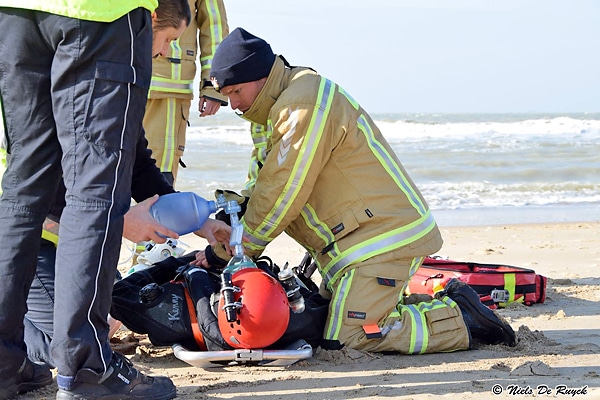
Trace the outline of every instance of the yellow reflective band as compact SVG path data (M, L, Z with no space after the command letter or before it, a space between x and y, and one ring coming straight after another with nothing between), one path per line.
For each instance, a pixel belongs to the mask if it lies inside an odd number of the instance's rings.
M313 159L323 132L325 128L331 106L335 93L336 84L322 77L320 84L317 100L307 129L296 159L293 166L285 186L271 210L267 215L263 223L256 228L253 234L258 237L263 238L268 237L276 228L297 196L310 169L309 167ZM290 109L288 121L293 124L295 119L300 111Z
M427 351L430 334L427 323L426 313L432 310L449 307L455 307L456 303L446 297L441 300L434 299L430 302L424 302L416 304L404 305L399 305L398 308L401 314L406 311L411 320L411 338L408 354L422 354Z
M210 71L212 64L212 59L217 47L224 36L224 31L222 23L223 19L221 15L221 9L217 0L209 0L202 3L206 6L209 23L210 33L208 36L210 39L210 49L205 57L200 56L201 71ZM201 46L206 49L205 45Z
M182 65L181 61L182 56L182 52L181 48L179 44L180 42L180 38L170 42L171 52L171 58L180 60L179 62L170 62L171 68L171 77L175 80L180 81L182 74Z
M418 353L422 351L423 343L422 339L424 334L423 331L425 322L423 321L422 317L417 309L412 305L400 306L400 312L402 315L405 311L410 320L411 328L410 346L409 344L408 354L413 354ZM403 322L407 319L403 318Z
M193 80L176 80L157 77L153 76L151 82L150 91L162 92L173 93L179 93L186 94L193 93Z
M265 127L259 124L253 123L251 125L251 135L255 149L249 165L248 174L244 189L252 191L256 183L256 180L260 171L259 163L264 165L267 154L267 142L271 135L271 132L265 129Z
M352 285L352 281L356 271L351 270L340 280L340 284L335 292L330 304L330 311L327 323L327 328L325 334L325 339L330 340L337 340L343 323L345 304L347 297L347 295L350 291Z
M55 0L49 1L27 0L2 0L2 7L12 7L30 10L36 10L77 19L98 22L105 22L110 23L124 16L133 10L143 7L152 13L158 6L157 0L130 0L108 1L86 0Z
M176 120L176 99L172 98L166 98L167 106L166 124L164 134L164 146L161 160L157 160L161 172L169 172L173 171L173 167L176 159L175 155L177 148L177 127L175 122Z
M354 100L343 88L339 87L338 90L347 100L355 110L358 110L360 107L357 101Z
M201 67L201 71L210 71L210 70L212 66L212 58L213 60L212 54L211 56L201 57L200 60Z
M6 169L6 161L7 153L5 148L0 148L0 177L3 176L4 173ZM2 189L0 185L0 194L2 194ZM0 120L2 116L0 114Z
M357 125L358 129L365 135L365 138L373 154L379 161L388 174L394 181L398 187L405 195L413 207L423 216L427 211L427 207L413 188L413 186L409 179L403 174L402 170L391 154L387 151L385 146L380 142L376 138L372 128L367 121L367 119L363 114L358 118Z
M59 231L59 223L55 222L48 218L46 218L43 223L42 238L51 242L56 246L58 245L58 241L59 237L58 235Z
M58 245L58 235L55 235L45 230L43 230L42 233L41 238L51 242L56 246Z
M422 264L425 258L426 257L416 257L412 259L411 265L409 271L409 279L413 276L420 267ZM406 284L407 285L408 281Z
M319 219L314 208L310 204L306 204L300 214L303 219L307 225L310 230L326 244L330 243L334 243L334 247L329 251L330 256L333 257L340 255L339 250L335 241L335 237L333 233L325 223Z
M395 229L358 244L344 251L340 256L333 258L329 264L323 267L322 273L324 282L328 287L337 279L339 274L348 266L365 260L374 256L394 250L413 242L424 236L434 228L435 222L429 210L426 214L417 220L407 225Z
M220 41L220 38L224 37L223 27L221 23L222 19L221 12L218 2L214 0L204 2L208 11L207 14L209 17L209 24L212 32L210 36L211 40L211 54L214 54Z

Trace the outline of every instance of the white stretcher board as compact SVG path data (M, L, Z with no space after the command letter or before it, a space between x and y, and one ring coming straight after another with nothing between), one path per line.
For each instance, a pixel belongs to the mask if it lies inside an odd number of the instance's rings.
M313 354L312 347L305 340L300 340L295 342L286 349L277 350L267 349L237 349L222 351L191 351L178 344L172 346L175 357L195 367L202 368L224 367L234 365L241 365L246 364L264 366L288 366L303 359L311 358Z

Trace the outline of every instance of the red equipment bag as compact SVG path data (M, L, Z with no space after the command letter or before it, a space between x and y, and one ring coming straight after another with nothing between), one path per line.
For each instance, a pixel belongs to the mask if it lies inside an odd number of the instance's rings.
M423 293L431 295L435 292L442 289L450 279L456 278L468 284L478 293L482 302L491 309L499 307L506 307L509 303L518 302L529 306L535 303L541 303L545 301L547 278L530 269L506 265L469 262L463 262L427 257L421 266L412 277L408 284L407 294L416 293Z

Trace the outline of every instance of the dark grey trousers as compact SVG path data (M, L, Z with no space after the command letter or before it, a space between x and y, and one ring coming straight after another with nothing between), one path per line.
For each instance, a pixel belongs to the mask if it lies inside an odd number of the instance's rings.
M53 323L55 296L54 284L55 280L55 269L56 249L54 244L48 241L42 239L40 250L38 254L36 272L29 293L27 301L28 312L26 314L24 320L24 338L27 348L28 356L31 361L42 362L46 363L53 368L55 364L50 354L50 346L54 332Z
M26 311L26 298L35 272L42 222L50 209L61 176L67 189L66 204L61 219L56 264L56 293L54 313L54 336L50 353L59 371L58 385L66 388L74 382L96 382L106 370L112 354L107 336L107 318L120 247L124 215L130 204L132 171L136 143L142 132L142 122L151 72L151 48L152 32L150 14L147 10L137 9L111 23L98 23L22 9L0 8L0 89L10 161L2 180L3 193L0 202L0 373L0 386L10 384L26 355L23 333L23 317Z

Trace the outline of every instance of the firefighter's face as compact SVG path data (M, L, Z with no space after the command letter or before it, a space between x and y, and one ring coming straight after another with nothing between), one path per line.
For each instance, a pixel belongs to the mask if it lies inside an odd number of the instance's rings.
M178 28L170 27L153 29L152 52L153 57L162 56L166 56L168 52L170 43L173 41L178 39L187 26L184 20Z
M247 111L252 105L265 83L267 78L266 77L259 80L227 86L222 88L220 92L229 98L229 102L232 109L243 113Z

